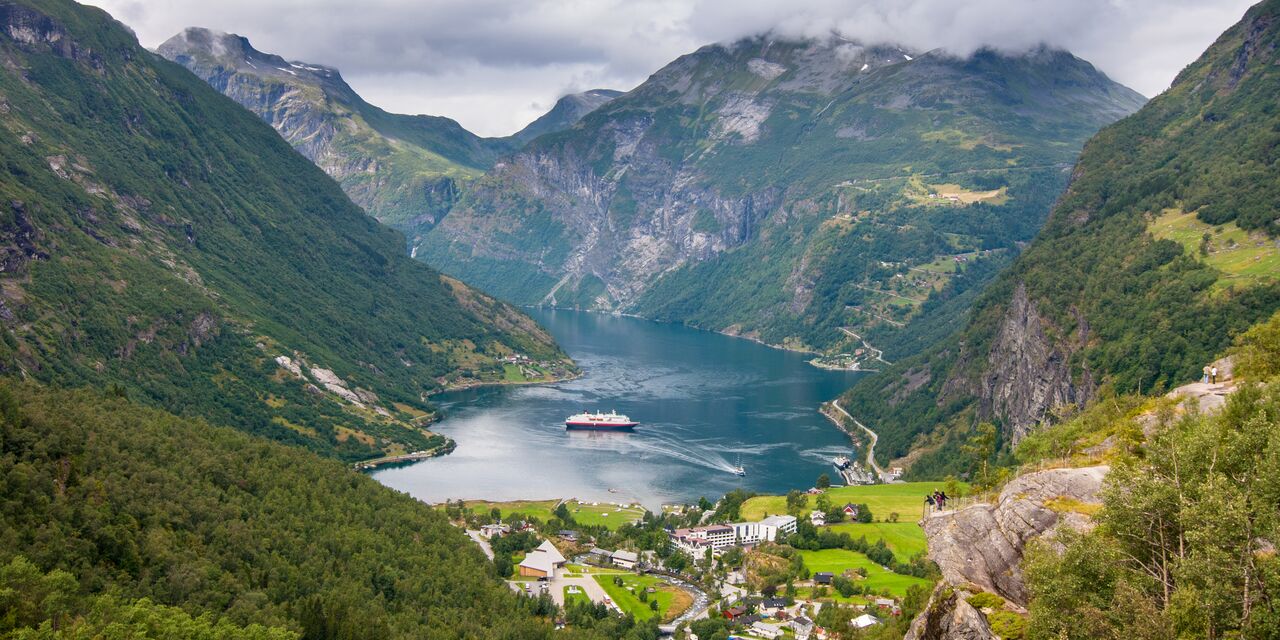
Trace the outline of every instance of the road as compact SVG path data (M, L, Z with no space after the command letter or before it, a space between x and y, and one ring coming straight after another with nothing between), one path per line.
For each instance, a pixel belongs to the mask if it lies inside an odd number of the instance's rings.
M891 365L892 363L883 359L883 351L874 347L859 335L845 327L839 327L839 330L851 337L860 341L865 349L872 353L875 360L887 365Z
M471 530L467 530L466 533L481 549L488 559L492 561L494 558L494 553L490 544L480 535L479 531Z
M870 439L870 443L867 449L867 463L882 481L889 482L888 475L878 464L875 459L874 453L875 447L878 441L878 435L873 431L864 425L850 414L840 405L838 400L833 400L832 405L838 411L867 433Z
M571 585L578 586L591 601L597 603L604 602L608 596L602 586L593 578L589 576L569 578L558 575L549 582L549 590L553 600L557 605L564 606L564 588Z

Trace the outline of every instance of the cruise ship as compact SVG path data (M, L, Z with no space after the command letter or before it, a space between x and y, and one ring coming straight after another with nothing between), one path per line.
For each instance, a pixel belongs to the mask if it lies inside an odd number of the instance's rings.
M608 413L598 412L591 413L585 412L570 416L565 421L565 429L578 430L630 430L637 426L639 422L631 421L627 415L618 414L615 410Z

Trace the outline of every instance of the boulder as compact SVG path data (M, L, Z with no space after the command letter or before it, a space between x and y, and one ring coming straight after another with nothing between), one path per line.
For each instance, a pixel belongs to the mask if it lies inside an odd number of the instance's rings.
M943 582L936 587L925 609L913 622L903 640L995 640L996 637L983 614L967 602L968 592L950 587Z
M1020 568L1025 544L1033 538L1051 531L1061 522L1078 530L1091 526L1090 519L1081 514L1072 512L1072 508L1100 502L1098 494L1109 467L1108 466L1053 469L1026 474L1011 481L1001 493L995 504L977 504L963 509L929 515L922 523L929 541L929 557L940 566L945 585L971 584L998 595L1021 607L1026 607L1028 596Z

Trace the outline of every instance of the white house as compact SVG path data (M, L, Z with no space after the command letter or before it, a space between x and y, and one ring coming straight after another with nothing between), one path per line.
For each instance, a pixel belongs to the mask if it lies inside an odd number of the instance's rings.
M776 540L780 533L786 535L795 533L797 529L797 520L794 516L786 515L770 516L759 522L749 523L738 523L733 525L736 535L738 544L755 544L761 542Z
M777 625L767 624L761 621L752 624L750 630L752 635L758 636L770 640L777 638L783 634L782 629Z
M490 539L503 536L510 532L510 526L503 524L488 524L482 526L480 529L480 534L483 538Z
M816 510L812 510L809 516L812 525L817 526L822 526L826 524L825 521L826 516L822 511Z
M618 550L611 554L611 559L614 564L625 569L631 569L635 567L638 561L638 556L635 552Z
M806 617L800 616L791 621L791 626L797 638L803 640L809 637L814 629L814 623Z
M850 621L850 625L858 629L862 629L873 626L880 623L879 619L869 614L864 614Z

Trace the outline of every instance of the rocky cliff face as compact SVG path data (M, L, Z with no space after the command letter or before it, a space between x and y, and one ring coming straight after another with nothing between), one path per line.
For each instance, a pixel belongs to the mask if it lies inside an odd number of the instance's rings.
M830 346L844 339L839 326L896 328L915 316L931 291L948 288L953 264L1006 259L1019 241L1029 238L1066 178L1063 169L1087 134L1138 106L1142 99L1065 52L1039 51L1019 57L982 52L967 60L888 47L866 47L842 40L793 42L758 39L707 47L670 63L639 87L591 112L570 130L541 138L496 164L421 245L432 264L511 300L620 311L729 331L799 348Z
M1092 381L1087 369L1079 376L1073 376L1071 369L1072 355L1088 343L1088 324L1080 318L1075 334L1066 336L1038 312L1037 305L1029 298L1024 284L1019 284L1005 314L987 358L987 372L980 387L980 398L984 415L1002 419L1014 444L1044 420L1049 411L1067 404L1083 406L1093 394Z
M214 87L269 123L300 152L340 183L353 200L376 218L413 236L433 226L452 206L462 184L480 175L499 154L515 147L510 139L486 139L475 136L447 117L393 115L366 103L346 84L336 69L303 62L295 62L255 50L244 37L191 27L160 45L159 54L184 66Z
M913 622L904 640L992 640L996 638L988 622L981 612L967 602L965 598L971 594L967 591L939 584L932 595L926 608Z
M569 129L589 113L599 108L624 93L620 91L605 89L595 89L562 96L551 109L511 137L523 144L543 135Z
M976 593L987 592L1003 597L1006 608L1024 613L1030 596L1022 579L1021 565L1025 546L1033 539L1051 535L1060 525L1082 530L1093 525L1086 511L1100 503L1099 492L1109 467L1097 466L1084 468L1065 468L1029 473L1015 479L1002 490L995 504L978 504L957 510L927 516L923 523L929 543L929 556L941 569L944 579L936 586L928 605L913 622L907 640L987 639L996 637L983 613L968 602L967 598Z
M1098 493L1109 467L1097 467L1055 469L1023 475L1010 482L1001 492L996 504L978 504L961 509L928 516L922 523L929 541L929 557L938 564L947 583L954 585L971 584L1025 607L1028 597L1020 569L1023 550L1028 541L1052 530L1060 524L1079 528L1089 526L1089 518L1078 510L1084 505L1100 504Z

